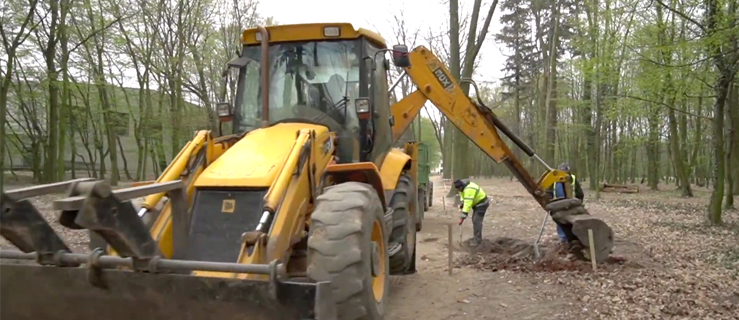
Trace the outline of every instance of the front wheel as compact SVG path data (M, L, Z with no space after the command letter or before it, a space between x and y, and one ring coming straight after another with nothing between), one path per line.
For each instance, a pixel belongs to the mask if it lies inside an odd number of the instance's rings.
M321 195L316 198L316 205L312 214L308 242L308 259L307 276L314 281L330 281L338 320L378 320L383 318L389 285L389 270L388 247L383 210L377 193L370 185L357 182L348 182L327 187Z
M390 270L391 274L405 274L415 272L412 268L415 250L416 240L416 230L417 226L415 220L416 215L410 211L412 201L416 200L415 187L412 185L410 176L404 174L399 177L396 188L390 200L390 206L393 210L393 228L390 239L392 246L391 250L396 251L390 258ZM422 204L418 203L416 207Z

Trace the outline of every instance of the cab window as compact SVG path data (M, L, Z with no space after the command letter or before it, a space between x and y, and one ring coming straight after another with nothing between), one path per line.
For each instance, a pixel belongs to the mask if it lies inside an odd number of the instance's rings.
M376 58L376 68L374 71L374 82L368 85L372 88L368 91L373 95L372 99L374 106L374 110L376 114L373 118L375 132L374 139L374 146L369 158L377 163L381 162L381 159L391 147L392 133L389 121L390 116L388 87L387 78L387 71L385 68L385 54L381 54L374 55L381 49L368 41L366 42L367 56L372 58ZM367 72L373 72L370 67Z

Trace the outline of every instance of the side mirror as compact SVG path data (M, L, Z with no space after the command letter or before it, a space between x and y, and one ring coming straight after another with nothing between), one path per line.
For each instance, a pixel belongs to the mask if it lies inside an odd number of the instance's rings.
M232 108L229 102L220 102L216 104L216 111L220 122L228 122L232 121Z
M410 61L408 55L408 47L405 45L394 45L392 51L393 62L396 67L406 68L411 66Z

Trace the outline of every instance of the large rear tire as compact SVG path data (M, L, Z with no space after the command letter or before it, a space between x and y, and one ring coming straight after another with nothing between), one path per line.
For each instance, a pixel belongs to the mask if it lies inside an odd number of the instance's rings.
M349 182L327 187L321 195L317 197L315 208L311 215L311 222L308 241L308 261L307 276L314 281L331 281L333 296L339 320L381 320L385 312L385 301L388 293L389 283L388 239L385 226L384 213L377 193L370 185L357 182Z
M398 252L390 257L390 270L391 274L404 274L416 272L412 270L416 241L416 228L415 215L410 212L411 207L410 202L415 200L414 188L411 182L411 178L406 174L402 174L399 178L396 188L390 200L390 206L393 210L393 228L390 239L391 243L401 246Z

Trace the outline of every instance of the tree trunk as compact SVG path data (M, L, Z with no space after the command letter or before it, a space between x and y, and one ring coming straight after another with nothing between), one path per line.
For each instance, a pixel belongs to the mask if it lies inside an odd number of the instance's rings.
M47 136L44 161L44 167L43 180L46 182L55 182L57 175L57 169L59 117L59 104L58 71L56 65L56 47L58 40L57 36L59 17L59 0L51 0L49 4L50 6L50 24L48 32L48 39L43 53L46 64L46 69L48 76L48 92L49 100L47 119Z
M726 164L726 183L724 209L734 209L733 192L732 193L734 183L732 175L731 164L732 155L734 152L733 148L734 140L733 138L735 129L735 123L730 115L731 105L729 108L725 108L726 114L726 118L728 122L725 129L727 140L725 146L726 153L725 157L726 161L725 166ZM730 86L727 95L729 101L733 90Z
M62 74L61 103L61 107L58 111L59 117L59 128L58 132L57 169L56 180L64 180L66 177L66 153L67 135L72 134L70 144L74 145L74 136L70 129L68 128L71 99L69 85L69 73L68 68L70 52L68 47L69 39L69 32L66 20L70 5L70 0L60 0L60 17L58 30L60 34L61 58L60 66ZM70 171L74 172L74 162L72 159Z
M708 220L711 224L716 225L722 224L722 203L725 186L725 169L724 130L724 109L730 83L733 75L728 72L731 70L720 70L722 71L716 82L715 88L716 96L714 106L714 113L713 123L714 129L713 135L714 155L715 163L713 167L713 173L715 180L715 185L711 195L708 210Z
M557 96L556 87L557 71L558 33L559 16L558 9L558 1L553 1L550 25L549 48L548 60L546 64L547 68L545 77L547 86L545 98L545 109L547 113L546 129L547 133L546 146L546 157L550 164L555 162L555 147L557 143L557 106L556 102Z
M727 100L728 104L728 118L731 130L728 136L730 141L728 145L731 156L728 160L727 169L732 179L731 194L734 195L739 195L739 168L739 88L735 77L730 87Z
M459 13L459 5L458 0L449 0L450 10L450 66L450 71L453 77L459 81L460 77L460 67L461 65L459 32L460 34ZM464 178L462 166L464 165L464 161L466 150L461 148L460 138L462 134L449 120L445 130L445 135L450 132L450 143L444 143L449 155L447 156L452 162L449 167L450 171L448 176L452 179L459 179ZM453 197L456 193L454 188L450 188L445 197Z

